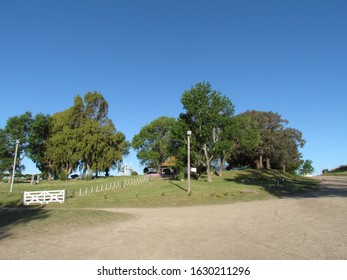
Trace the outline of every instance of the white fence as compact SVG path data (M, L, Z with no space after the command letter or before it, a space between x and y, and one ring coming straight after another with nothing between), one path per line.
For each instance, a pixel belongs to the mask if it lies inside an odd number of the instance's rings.
M133 178L117 181L95 186L91 186L79 189L79 193L75 194L74 190L72 196L78 195L79 196L84 196L90 194L112 190L131 186L138 185L149 182L151 177L147 176L140 176L142 177Z
M50 191L33 191L29 192L25 191L23 197L23 204L26 205L46 204L51 203L64 203L65 201L65 190L54 190Z

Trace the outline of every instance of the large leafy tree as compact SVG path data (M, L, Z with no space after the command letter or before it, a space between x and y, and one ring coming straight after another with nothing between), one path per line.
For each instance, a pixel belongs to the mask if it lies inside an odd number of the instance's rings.
M46 157L47 161L51 163L52 168L56 176L61 176L66 179L67 179L70 173L77 168L79 164L80 156L78 149L78 144L81 140L80 129L74 127L73 118L73 107L65 111L57 113L52 116L51 123L52 134L48 140L48 144L46 153Z
M96 91L92 92L89 92L85 94L84 99L84 110L85 118L88 119L92 119L96 121L100 124L103 125L103 124L108 122L108 103L104 98L101 93L100 93Z
M269 168L281 169L284 171L289 171L297 169L301 163L301 155L298 149L304 146L305 142L300 131L292 128L286 127L288 121L282 118L280 114L271 111L265 112L252 110L241 114L243 116L249 117L252 121L254 128L258 130L260 137L260 143L251 151L245 152L239 150L238 157L233 159L237 162L256 167L258 169Z
M10 167L13 162L13 155L14 151L12 151L10 142L8 138L8 136L4 130L5 129L0 129L0 179L2 178L5 172L9 172Z
M62 112L54 114L51 121L52 134L48 142L47 155L48 160L52 165L57 173L63 173L65 179L74 170L78 168L83 171L84 176L88 170L89 177L95 172L108 171L117 165L117 162L121 161L123 156L127 154L129 150L129 143L127 142L123 133L117 131L112 121L108 117L108 103L101 94L95 91L86 93L84 97L76 96L72 107Z
M302 155L298 149L304 147L305 141L302 137L302 133L298 130L293 128L285 128L277 132L277 141L274 147L274 150L272 154L272 162L271 166L276 169L280 169L284 172L297 170L303 163L302 159Z
M102 126L96 119L87 119L81 127L81 131L83 131L83 135L80 142L78 144L78 150L80 154L82 166L84 171L88 171L88 176L93 176L94 172L104 171L108 174L109 169L116 166L118 162L122 161L123 156L127 155L129 150L129 145L125 138L125 135L121 132L117 131L112 121L110 120Z
M299 170L299 173L302 175L306 176L307 174L311 174L315 171L314 169L312 160L305 160Z
M185 112L180 115L180 119L185 123L187 128L192 131L192 151L196 156L200 163L206 167L208 182L212 182L211 171L211 162L217 155L217 144L219 140L218 135L221 130L225 127L230 120L234 112L234 107L232 103L228 98L217 91L212 89L211 84L207 82L203 82L197 84L189 90L185 91L182 96L181 99Z
M143 127L138 134L133 137L132 142L132 146L137 152L137 156L140 161L142 165L151 165L156 167L158 172L160 171L161 165L166 159L170 154L171 140L172 134L172 130L175 124L175 119L164 116L161 116Z
M252 120L248 117L239 115L230 119L226 126L221 129L218 136L219 140L216 145L216 149L219 155L219 164L220 162L219 176L222 176L222 171L224 166L227 161L231 161L232 157L237 153L237 150L241 150L245 153L252 150L259 144L260 140L260 136L258 131L252 126Z
M26 149L26 155L35 163L37 168L45 175L50 179L52 171L50 163L47 159L46 155L47 149L47 142L51 134L51 124L49 115L45 115L40 113L35 116L31 122L28 137L28 145Z
M9 152L13 155L15 150L16 140L19 140L17 155L16 171L21 172L26 168L21 162L25 156L25 152L28 145L28 137L32 120L32 115L29 111L21 115L12 117L8 119L5 128L3 132L6 136L5 139L7 142L7 148ZM10 166L6 169L11 170L13 162L12 162Z

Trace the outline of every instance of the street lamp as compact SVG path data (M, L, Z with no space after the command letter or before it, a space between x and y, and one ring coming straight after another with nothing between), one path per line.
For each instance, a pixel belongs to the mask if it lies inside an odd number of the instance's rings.
M16 142L15 153L13 166L12 177L11 182L10 193L12 193L13 189L14 178L15 172L16 162L17 158L18 146L20 142L17 138Z
M188 151L187 168L187 172L188 188L188 194L190 197L191 193L190 178L191 169L190 164L190 137L192 133L191 131L187 131L188 145L187 149Z

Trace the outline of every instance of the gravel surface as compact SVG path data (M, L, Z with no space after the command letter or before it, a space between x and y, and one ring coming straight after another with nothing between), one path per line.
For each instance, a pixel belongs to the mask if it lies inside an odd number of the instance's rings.
M134 217L123 222L81 229L77 228L22 238L13 236L0 239L0 259L104 259L179 259L255 259L276 259L347 259L347 177L318 177L322 181L320 191L279 199L222 205L149 209L104 209L104 210L131 214Z

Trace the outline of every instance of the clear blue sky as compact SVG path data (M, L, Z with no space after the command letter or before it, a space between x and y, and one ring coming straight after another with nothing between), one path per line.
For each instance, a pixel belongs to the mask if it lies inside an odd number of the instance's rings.
M274 1L262 0L205 0L197 1L179 0L163 1L59 0L14 0L8 1L0 0L0 126L4 128L7 118L27 112L52 114L72 106L74 96L95 90L101 92L109 103L109 116L129 140L145 125L161 115L177 117L182 110L180 99L182 93L198 82L209 81L213 88L228 96L235 106L237 114L252 109L277 112L289 121L289 126L301 130L307 142L302 152L304 159L312 159L317 173L324 168L330 169L347 163L347 1L343 0L310 1L300 0ZM133 152L125 161L133 163L138 171L142 171ZM28 164L26 172L31 173L33 169L32 164Z

